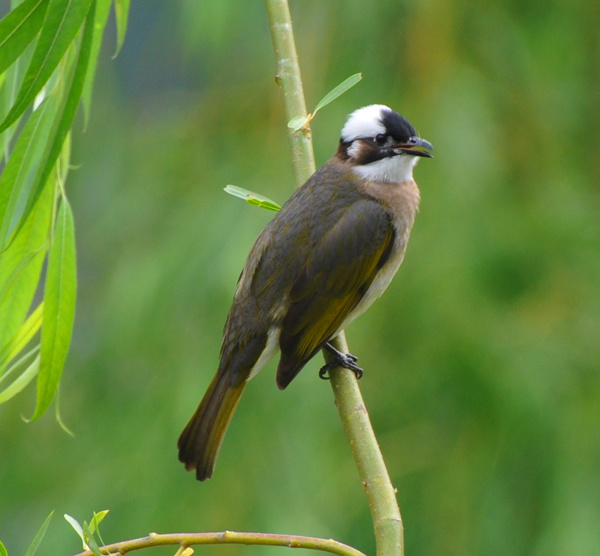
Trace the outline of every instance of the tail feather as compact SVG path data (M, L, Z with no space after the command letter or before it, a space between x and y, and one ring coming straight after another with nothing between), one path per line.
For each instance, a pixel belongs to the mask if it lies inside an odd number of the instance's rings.
M202 481L211 477L213 472L217 456L227 429L245 387L245 382L232 386L229 373L217 372L198 408L179 438L178 442L179 454L179 459L185 466L188 471L195 470L197 479Z

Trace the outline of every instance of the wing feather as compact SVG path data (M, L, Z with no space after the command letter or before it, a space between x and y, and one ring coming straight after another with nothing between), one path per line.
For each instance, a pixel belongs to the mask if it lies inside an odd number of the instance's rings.
M343 323L357 306L390 253L394 242L395 233L388 214L376 201L364 198L349 206L334 225L324 234L308 258L302 271L294 283L289 296L290 305L283 320L280 340L281 356L276 382L281 389L286 387L311 357L342 327Z

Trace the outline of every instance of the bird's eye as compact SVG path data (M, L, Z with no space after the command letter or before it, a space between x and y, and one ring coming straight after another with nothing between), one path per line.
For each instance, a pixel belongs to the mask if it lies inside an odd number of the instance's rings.
M375 141L377 145L382 146L387 142L387 135L383 134L379 134L375 137Z

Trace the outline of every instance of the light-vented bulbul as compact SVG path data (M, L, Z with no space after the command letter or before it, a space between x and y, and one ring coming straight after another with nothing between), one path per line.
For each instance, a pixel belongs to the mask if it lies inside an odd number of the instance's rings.
M211 477L223 438L245 387L253 376L276 354L280 354L276 377L277 387L284 389L315 354L324 347L335 354L333 364L347 367L360 374L353 355L336 353L328 342L372 304L385 290L402 262L420 200L419 190L413 178L413 168L420 157L431 157L432 145L418 136L412 125L403 117L384 105L369 105L352 113L343 128L337 152L294 193L254 242L240 277L225 327L218 369L203 399L178 440L179 458L201 481Z

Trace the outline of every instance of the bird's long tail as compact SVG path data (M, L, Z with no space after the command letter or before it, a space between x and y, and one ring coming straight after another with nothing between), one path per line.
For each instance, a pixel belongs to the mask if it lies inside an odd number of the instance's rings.
M232 386L229 373L223 372L217 372L198 408L185 428L178 440L179 459L185 466L188 471L195 470L197 479L202 481L211 477L213 472L217 456L227 429L245 387L245 382Z

